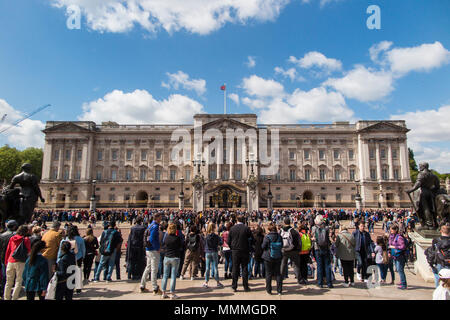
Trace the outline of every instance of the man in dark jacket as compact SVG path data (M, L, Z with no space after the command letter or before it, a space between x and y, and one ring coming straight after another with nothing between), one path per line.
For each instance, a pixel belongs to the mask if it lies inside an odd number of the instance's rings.
M300 271L300 261L301 241L299 233L291 226L291 222L289 217L284 218L284 225L281 230L280 234L283 240L283 248L282 253L283 255L281 263L281 269L282 275L286 275L288 267L289 258L294 265L294 272L297 279L299 285L301 280Z
M135 280L140 280L145 267L145 249L143 245L144 235L146 228L142 224L142 217L136 217L136 225L131 228L127 244L126 258L128 275L128 279Z
M370 234L365 229L365 224L362 222L360 222L357 228L353 233L353 238L354 236L356 242L355 249L357 262L357 274L358 280L360 277L362 282L367 281L368 277L367 270L368 264L368 260L369 256L373 258L375 254L373 250L372 241Z
M242 274L244 291L246 292L250 291L248 284L248 264L249 260L250 244L253 240L253 236L251 230L243 223L245 219L243 215L237 216L237 224L230 229L228 241L230 247L232 251L232 288L235 293L237 290L237 285L239 274L242 266Z
M121 240L121 237L119 233L115 228L115 220L109 222L109 226L107 230L103 231L100 241L100 250L101 256L98 268L94 278L94 282L98 282L103 268L107 268L107 277L106 281L111 283L112 279L111 279L115 263L115 257L117 253L118 246Z
M7 248L10 238L14 235L16 230L17 230L18 226L17 222L14 220L10 220L7 224L7 231L6 231L0 235L0 247L1 275L0 296L3 297L5 284L6 284L6 273L5 256Z

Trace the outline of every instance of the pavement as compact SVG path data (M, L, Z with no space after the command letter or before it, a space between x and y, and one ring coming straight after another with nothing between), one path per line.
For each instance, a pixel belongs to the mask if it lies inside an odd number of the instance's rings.
M204 280L200 278L184 280L176 279L176 294L183 300L431 300L434 289L434 284L425 282L419 275L414 273L414 264L410 263L405 269L408 285L408 290L399 290L396 286L388 284L368 289L367 284L357 280L355 275L355 287L345 288L343 278L339 273L335 274L336 278L333 289L316 287L314 279L310 279L309 285L298 285L291 267L290 269L289 278L283 281L283 292L282 296L274 295L268 295L265 291L265 280L259 278L248 281L252 292L243 292L242 280L240 279L237 293L233 293L230 280L220 279L225 288L215 288L215 280L210 280L208 290L202 287ZM102 281L85 285L80 295L74 295L74 300L100 300L104 299L127 300L161 300L161 296L153 295L150 281L146 282L150 293L140 293L139 286L139 281L123 280L115 280L116 273L114 269L113 282L107 283ZM129 233L130 225L126 222L118 225L121 230L124 240L124 247ZM375 240L377 235L382 234L381 224L377 224L371 239ZM126 279L125 262L123 253L121 263L121 277ZM96 236L101 234L102 229L99 222L94 232ZM224 265L219 263L219 275L223 276ZM80 232L83 237L86 225L80 225ZM276 282L272 281L273 292L276 292ZM389 272L386 280L391 281ZM399 279L398 272L396 274L396 283ZM169 279L167 289L171 288ZM161 285L160 278L157 285Z

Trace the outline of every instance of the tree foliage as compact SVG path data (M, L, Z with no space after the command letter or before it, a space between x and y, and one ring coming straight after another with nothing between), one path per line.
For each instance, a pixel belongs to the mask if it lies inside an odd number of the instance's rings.
M5 180L9 184L13 176L17 174L21 171L20 169L23 163L29 163L33 166L32 171L39 179L41 178L43 158L43 150L36 148L28 148L22 151L20 151L15 148L10 147L8 144L0 148L0 183L3 183Z
M415 183L417 178L418 173L419 173L418 169L417 164L414 158L414 153L412 149L408 148L409 160L410 174L412 182ZM450 174L441 174L435 170L431 169L432 172L441 180L445 180L447 177L450 178Z

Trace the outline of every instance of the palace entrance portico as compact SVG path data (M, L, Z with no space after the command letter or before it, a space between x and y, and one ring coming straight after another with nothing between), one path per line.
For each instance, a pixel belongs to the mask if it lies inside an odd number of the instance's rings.
M206 189L205 192L207 205L211 208L238 208L246 206L245 200L246 198L246 191L233 184L224 183L226 184L222 184L216 185Z

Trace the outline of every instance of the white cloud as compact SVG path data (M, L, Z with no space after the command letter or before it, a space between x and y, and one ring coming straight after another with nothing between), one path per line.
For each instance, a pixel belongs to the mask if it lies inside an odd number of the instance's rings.
M4 121L0 123L0 131L8 128L8 130L0 134L0 141L7 143L14 147L21 149L31 147L37 147L42 148L44 145L44 134L40 131L45 128L45 124L39 120L25 119L16 126L12 127L13 123L23 118L25 115L12 107L4 100L0 98L0 116L2 117L6 114Z
M199 95L203 95L206 91L206 81L203 79L190 79L188 74L181 71L176 72L178 73L166 73L169 79L168 83L162 82L162 86L169 89L173 88L177 90L181 87L187 90L193 90Z
M262 78L255 75L243 79L242 86L248 95L254 96L265 97L278 97L284 95L284 89L283 85L278 82L271 79L267 80Z
M165 124L170 124L191 123L194 114L204 112L203 106L200 103L185 96L177 94L170 95L167 99L161 100L156 100L150 93L145 90L136 90L127 94L119 90L114 90L98 100L84 103L82 107L84 113L77 119L87 121L94 121L97 123L104 121L114 121L123 124L144 124L148 123Z
M444 48L440 42L437 41L432 44L423 44L419 46L406 48L395 48L387 52L387 60L390 64L392 72L402 75L412 71L430 71L430 70L441 66L450 62L450 51Z
M290 79L292 81L296 80L301 81L305 81L305 79L297 74L297 72L295 68L290 68L286 70L280 67L276 67L274 68L275 74L279 74Z
M421 111L407 112L403 114L391 115L390 119L405 120L407 127L412 130L408 134L408 146L414 151L416 162L425 161L429 162L431 167L442 173L446 173L450 172L450 126L447 119L450 119L450 104L436 109L430 109ZM446 148L433 145L435 143L446 144Z
M290 56L288 61L295 64L299 67L307 69L314 67L320 68L327 72L342 70L342 63L338 60L332 58L328 58L320 52L312 51L305 54L303 58L299 59L293 56Z
M228 98L232 100L236 105L239 105L240 104L239 95L234 93L230 93L229 95L228 93Z
M256 66L256 61L254 57L250 56L248 56L248 61L246 63L247 67L252 68Z
M373 62L378 63L380 62L379 58L378 58L380 53L386 51L392 46L393 42L387 41L382 41L374 45L369 49L370 57Z
M341 78L331 78L324 82L324 85L332 87L346 96L346 97L356 99L363 102L375 101L383 98L390 94L394 90L392 76L389 72L372 70L360 65L358 65Z
M272 21L278 17L282 10L291 0L248 0L244 1L238 0L162 0L48 0L55 6L64 9L71 5L76 5L80 7L89 27L94 30L102 32L128 32L136 25L150 32L157 32L162 29L170 33L182 30L203 35L208 34L222 27L227 23L236 23L245 24L250 21Z

